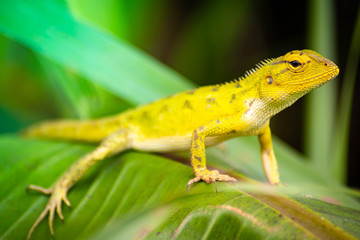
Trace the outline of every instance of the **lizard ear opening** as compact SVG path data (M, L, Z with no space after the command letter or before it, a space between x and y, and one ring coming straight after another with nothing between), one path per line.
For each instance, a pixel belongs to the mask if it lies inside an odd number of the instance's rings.
M266 79L266 80L268 84L272 84L273 82L273 78L271 76L267 76Z

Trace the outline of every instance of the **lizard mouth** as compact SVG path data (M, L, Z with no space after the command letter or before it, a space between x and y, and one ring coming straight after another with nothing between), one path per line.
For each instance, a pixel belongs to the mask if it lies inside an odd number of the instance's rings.
M313 85L315 86L313 87L317 87L322 85L326 83L336 77L339 73L339 68L337 67L334 68L321 74L316 75L312 77L304 79L304 80L293 82L288 83L291 85L302 85L306 84L307 85L315 83L318 83ZM322 79L320 82L319 79Z

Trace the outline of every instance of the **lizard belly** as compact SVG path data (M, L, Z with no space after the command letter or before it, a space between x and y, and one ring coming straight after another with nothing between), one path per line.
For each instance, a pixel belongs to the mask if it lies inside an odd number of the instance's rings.
M164 152L179 151L186 150L190 148L191 140L191 135L187 136L171 136L149 139L144 139L142 140L138 139L134 139L132 142L132 148L138 150L142 151L157 152Z
M183 135L156 137L146 137L135 134L131 138L131 148L142 151L157 152L168 152L188 150L190 149L192 136L192 132L189 132ZM255 124L251 127L245 128L246 130L242 131L242 130L221 135L205 136L205 145L206 147L215 145L232 138L242 136L247 136L258 135L261 130L264 126L268 124L268 121Z
M132 148L143 151L156 152L167 152L180 151L189 150L191 145L191 139L192 135L190 134L184 136L171 136L158 138L154 139L138 140L134 140L132 144ZM241 134L228 134L230 135L211 136L205 137L205 144L208 148L208 146L212 146L232 138L243 135Z

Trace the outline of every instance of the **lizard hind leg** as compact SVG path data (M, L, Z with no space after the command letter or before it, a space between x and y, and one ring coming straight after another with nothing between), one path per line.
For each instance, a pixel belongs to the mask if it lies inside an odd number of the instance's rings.
M118 131L111 135L106 139L93 151L84 156L74 163L56 182L51 188L47 189L34 185L30 185L27 189L37 191L47 195L51 195L49 200L46 206L31 228L26 238L29 239L36 228L45 217L49 213L49 226L51 234L54 235L53 224L55 210L62 221L64 219L61 209L62 202L63 202L70 207L70 203L67 197L67 192L86 172L92 165L108 156L124 150L128 147L127 131Z
M49 215L49 226L51 235L54 235L53 224L54 217L55 213L55 209L61 220L65 219L64 218L61 209L62 200L69 207L70 207L70 203L66 196L68 189L63 185L57 184L50 188L49 189L45 189L41 187L33 185L31 185L26 189L29 190L34 190L40 192L44 194L48 195L52 194L45 208L32 226L27 236L27 240L29 240L30 239L33 232L39 224L46 216L48 213ZM56 191L53 190L55 189Z

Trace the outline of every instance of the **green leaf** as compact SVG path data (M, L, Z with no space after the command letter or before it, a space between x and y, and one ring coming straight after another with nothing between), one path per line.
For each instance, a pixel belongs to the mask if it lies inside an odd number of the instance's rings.
M317 170L327 169L330 163L331 155L333 131L335 122L336 103L337 93L336 95L337 82L333 80L324 86L309 93L305 98L306 102L305 135L304 141L305 151L309 157L310 161ZM309 25L308 43L308 47L318 52L324 56L332 60L336 63L336 55L335 38L336 34L334 26L335 18L334 10L335 6L334 1L314 0L309 5L309 17L308 21ZM337 179L341 184L345 182ZM327 174L331 175L330 170Z
M71 114L68 114L67 118L74 118L74 116L80 119L87 119L91 117L90 109L92 105L90 99L94 97L93 102L98 97L95 92L94 86L86 80L82 79L71 73L71 71L66 71L60 66L52 62L47 59L40 56L39 59L40 62L48 76L48 89L54 93L54 97L56 98L58 103L64 110L71 109Z
M306 158L290 148L287 144L274 137L274 149L279 166L280 178L283 184L292 186L296 186L297 190L305 195L311 195L325 201L336 203L360 210L360 205L359 201L343 193L349 192L347 188L343 186L323 172L318 170L308 163ZM261 162L258 143L256 137L242 137L233 139L224 142L222 147L213 147L207 149L207 156L212 157L208 160L214 165L226 169L231 169L237 173L241 172L251 178L261 181L266 181Z
M101 31L79 22L74 19L63 5L55 1L45 1L31 0L27 1L15 0L13 1L3 1L0 10L0 32L11 38L16 40L29 47L36 52L64 66L72 69L107 90L135 104L145 103L195 86L172 70L166 67L153 58L125 42Z
M178 38L170 59L171 65L187 76L198 81L202 79L204 83L223 81L230 80L232 76L227 76L228 69L232 67L227 60L233 58L234 50L241 46L247 34L246 30L251 14L251 5L252 1L209 1L203 8L199 8L193 11L181 34ZM236 61L236 69L246 68L244 66L240 66Z
M341 90L339 109L337 116L337 118L334 141L333 145L335 146L332 151L332 157L331 162L330 169L334 177L345 183L347 174L348 165L346 159L348 159L349 137L350 132L351 110L353 100L354 90L355 83L358 70L358 65L360 54L360 7L359 5L357 19L355 26L354 33L348 55L347 64L343 80L344 84Z
M214 184L196 183L187 193L185 184L193 175L190 167L162 157L143 153L128 152L108 159L91 170L68 194L73 208L63 207L65 222L55 219L54 226L56 239L85 239L92 236L96 239L105 239L101 236L132 236L162 239L212 238L225 239L238 239L243 238L260 239L264 238L273 239L285 238L305 239L317 238L330 239L349 239L360 236L359 223L360 211L327 203L297 194L295 198L279 194L264 194L261 189L257 191L240 191L235 184L231 186L226 183L217 183L218 193L214 192ZM0 192L0 219L7 219L0 222L0 239L24 239L29 229L46 204L48 197L34 192L26 193L25 188L30 183L48 187L68 168L70 164L94 147L90 145L50 141L26 140L10 136L0 138L0 181L2 185ZM33 239L42 239L49 238L48 221L43 221L34 233Z
M113 0L109 0L100 2L96 0L67 0L69 7L76 18L82 21L89 22L107 30L117 36L127 39L131 30L130 26L132 25L128 24L129 19L129 15L130 10L124 2L125 1Z

